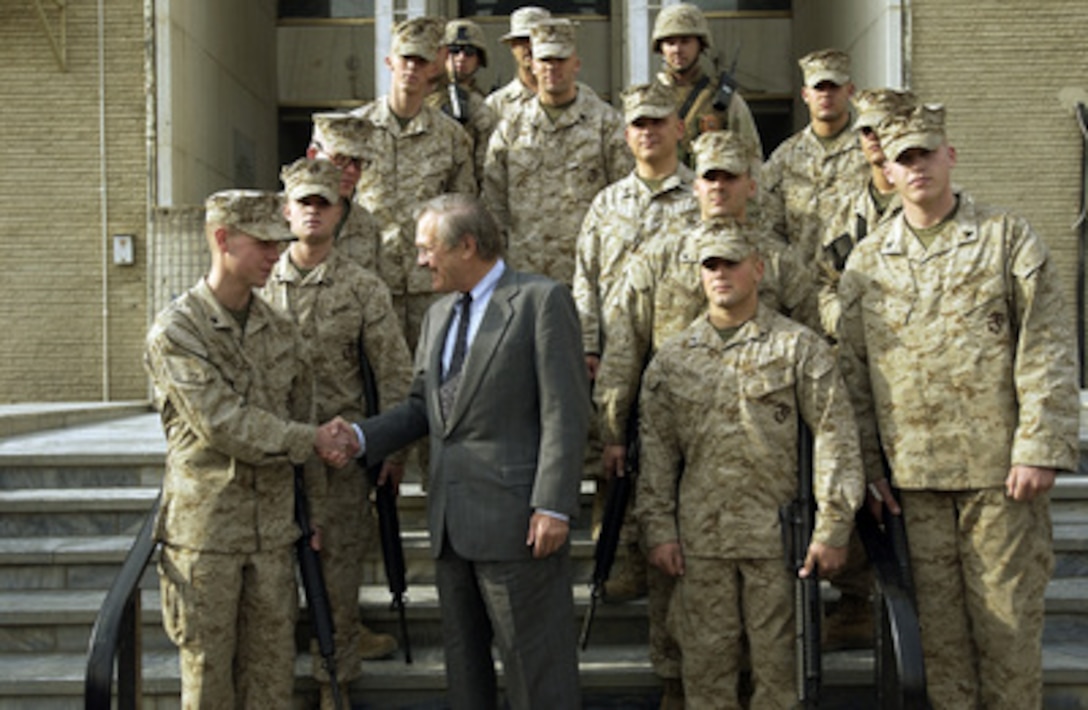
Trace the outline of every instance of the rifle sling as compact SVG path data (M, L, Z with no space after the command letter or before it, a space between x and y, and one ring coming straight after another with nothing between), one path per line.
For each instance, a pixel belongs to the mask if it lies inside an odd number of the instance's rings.
M704 74L694 86L681 106L678 112L679 117L681 121L685 121L687 116L697 98L709 84L710 77Z

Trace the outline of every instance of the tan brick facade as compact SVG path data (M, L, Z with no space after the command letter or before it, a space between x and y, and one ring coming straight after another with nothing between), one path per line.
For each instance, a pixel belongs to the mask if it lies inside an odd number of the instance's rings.
M67 71L61 71L32 3L0 3L0 85L4 86L4 99L0 104L0 236L5 257L0 291L0 402L120 399L145 398L148 389L140 363L141 342L147 323L145 282L147 167L145 129L143 0L109 0L104 7L104 46L107 140L105 144L107 215L106 236L102 229L99 123L98 19L96 3L66 3ZM103 303L103 250L112 234L135 234L136 265L121 267L107 264L108 299ZM55 3L42 2L54 34L60 34L60 17ZM108 392L103 374L104 330L109 353ZM104 304L110 310L104 324Z

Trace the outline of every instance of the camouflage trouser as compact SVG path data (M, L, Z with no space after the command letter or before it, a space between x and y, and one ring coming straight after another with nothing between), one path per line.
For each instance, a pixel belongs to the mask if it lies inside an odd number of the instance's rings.
M682 649L682 673L686 710L725 710L742 707L738 694L738 679L744 656L743 636L747 635L751 661L753 690L750 708L789 708L796 704L795 676L793 580L780 559L756 560L732 560L686 557L685 561L685 575L678 580L669 611L669 625Z
M929 695L933 708L1038 708L1042 706L1041 649L1044 612L1044 592L1053 567L1048 497L1044 495L1029 503L1018 503L1006 497L1002 488L967 491L901 491L917 597Z
M663 679L679 679L681 675L681 648L667 624L671 602L677 585L676 580L652 565L647 565L647 611L649 619L649 636L650 658L656 675Z
M328 469L328 491L325 506L326 516L322 529L322 546L320 556L335 628L337 675L340 681L349 681L361 675L359 589L364 579L364 559L367 552L378 548L378 537L368 497L369 485L364 471L354 462L342 470ZM322 681L328 680L320 655L314 652L313 676Z
M163 546L159 566L164 629L180 651L183 708L290 708L294 683L295 634L298 606L294 551L290 546L251 554L220 554Z

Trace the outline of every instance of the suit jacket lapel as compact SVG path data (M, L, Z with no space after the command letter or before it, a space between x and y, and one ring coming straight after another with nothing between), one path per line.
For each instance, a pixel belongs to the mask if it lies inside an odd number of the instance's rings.
M427 393L428 406L432 412L432 421L443 422L440 398L440 390L442 378L442 355L453 319L454 307L457 300L457 294L453 293L442 298L431 307L431 313L439 317L431 319L429 338L429 347L426 379L427 385L425 389Z
M445 423L445 433L451 432L466 410L488 367L505 333L514 314L514 308L510 302L518 291L514 272L508 267L498 282L467 354L458 393L451 412Z

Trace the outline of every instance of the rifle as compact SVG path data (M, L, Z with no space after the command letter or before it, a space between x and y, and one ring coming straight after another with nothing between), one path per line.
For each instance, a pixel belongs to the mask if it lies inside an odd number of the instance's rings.
M367 474L375 488L375 495L384 567L392 599L390 608L397 611L406 664L412 664L410 640L408 633L404 595L407 589L406 570L393 482L378 485L378 480L384 461L371 462L367 460ZM368 417L377 414L379 410L379 398L375 375L360 340L359 352L364 394Z
M456 80L452 80L447 84L448 104L443 107L446 113L463 125L467 124L469 119L468 112L468 93L454 81Z
M294 468L295 507L295 518L302 532L301 536L296 542L296 549L306 600L323 665L329 677L335 707L339 710L344 706L337 677L334 634L335 629L326 586L318 554L311 546L313 534L308 511L308 504L303 481L303 467L297 464Z
M712 104L715 111L720 112L726 112L734 94L739 87L734 77L738 62L741 47L738 45L729 69L726 71L722 71L719 77L718 86Z
M779 509L786 568L795 578L795 615L798 701L802 707L811 708L818 706L821 686L821 659L820 636L821 600L818 574L814 573L803 579L795 576L804 564L815 522L815 505L812 480L813 472L813 436L805 422L798 417L798 460L799 494L797 499Z
M610 482L594 557L595 561L591 585L590 606L584 619L579 641L582 650L587 649L591 627L599 600L603 597L605 583L608 579L613 565L634 478L637 476L639 467L639 442L637 432L637 417L631 416L628 421L627 444L623 477L615 476Z

